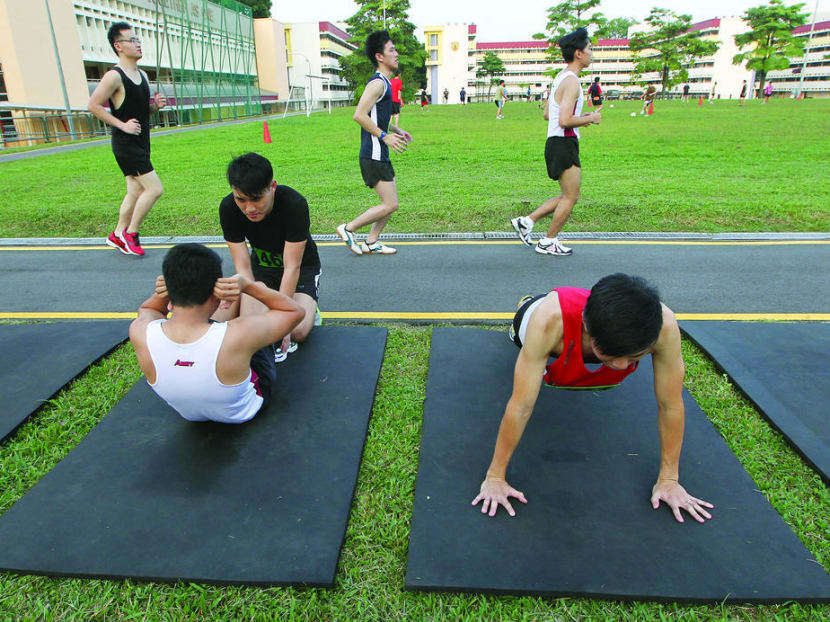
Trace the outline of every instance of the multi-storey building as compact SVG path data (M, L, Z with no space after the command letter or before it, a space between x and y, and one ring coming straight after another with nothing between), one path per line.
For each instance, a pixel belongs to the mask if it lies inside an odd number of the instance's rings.
M460 85L464 84L468 95L476 102L492 97L493 89L489 77L476 76L487 52L496 52L506 69L497 79L504 79L508 97L515 99L525 97L530 87L531 98L538 98L550 81L550 69L561 69L565 63L549 63L546 41L478 42L474 23L424 27L425 48L430 56L427 62L427 89L434 103L443 103L443 88L449 88L449 103L457 103ZM688 68L690 92L697 96L710 94L714 88L715 96L721 98L738 98L743 80L751 83L754 76L744 65L733 65L732 58L741 51L735 46L734 35L747 31L746 23L738 17L707 19L692 25L691 30L700 31L702 38L719 42L719 49L711 56L699 58ZM600 39L594 46L594 58L591 67L580 77L585 87L598 75L605 92L623 97L639 95L644 84L660 84L660 75L655 72L643 74L634 82L635 55L630 48L628 38L615 39ZM824 58L830 50L830 21L816 22L805 59L791 59L791 68L768 74L776 93L789 92L797 88L805 60L803 88L807 95L830 96L830 59ZM810 37L811 25L796 28L793 32L799 36ZM671 88L671 95L679 95L684 85L678 84ZM647 57L656 52L644 49L638 55ZM630 29L629 35L645 29L641 25ZM466 56L467 60L465 76L460 59Z
M308 97L307 90L313 102L330 102L335 106L351 105L353 98L353 91L343 77L340 59L352 53L357 48L349 40L349 36L343 29L328 21L303 23L292 23L284 25L286 57L289 81L293 90L301 97Z
M148 75L152 90L166 93L170 105L160 114L164 122L184 123L262 113L278 96L274 93L263 93L258 86L254 28L251 8L233 0L222 0L221 4L203 0L49 0L45 2L25 2L18 0L0 0L0 67L7 100L1 103L3 135L29 133L34 118L40 115L42 134L59 133L67 129L66 120L57 116L68 108L76 112L85 111L89 96L103 75L118 60L106 38L110 24L121 21L129 22L142 43L143 57L139 65ZM75 119L78 123L90 125L92 120ZM62 94L61 84L65 85L66 97ZM53 119L44 121L51 111ZM53 31L56 45L51 45Z

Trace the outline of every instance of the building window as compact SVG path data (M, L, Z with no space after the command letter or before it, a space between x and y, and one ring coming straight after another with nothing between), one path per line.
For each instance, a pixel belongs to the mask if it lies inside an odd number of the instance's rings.
M433 46L437 46L438 44L438 35L436 34L430 34L430 45Z

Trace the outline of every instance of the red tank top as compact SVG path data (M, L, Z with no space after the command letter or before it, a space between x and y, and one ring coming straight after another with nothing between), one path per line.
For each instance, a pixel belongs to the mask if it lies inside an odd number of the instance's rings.
M614 370L604 365L594 371L587 369L584 363L582 349L582 334L583 312L590 290L571 287L561 287L553 290L557 292L561 309L564 330L563 350L558 358L547 366L544 378L546 384L564 389L586 389L595 390L616 387L625 377L637 370L638 362L634 363L624 370Z

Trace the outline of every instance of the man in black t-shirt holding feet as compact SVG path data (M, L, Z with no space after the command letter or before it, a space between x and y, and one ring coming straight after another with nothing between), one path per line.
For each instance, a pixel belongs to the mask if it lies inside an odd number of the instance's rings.
M233 160L228 166L227 177L232 190L222 201L219 208L222 231L237 272L266 285L293 299L304 311L304 319L281 343L275 344L275 361L282 362L290 352L296 351L297 343L306 339L314 326L321 322L317 305L321 265L316 245L309 232L310 221L308 205L304 197L290 187L278 184L274 179L272 166L266 158L256 153L248 153ZM243 295L241 302L247 313L255 312L258 305L265 311L265 306L251 297Z

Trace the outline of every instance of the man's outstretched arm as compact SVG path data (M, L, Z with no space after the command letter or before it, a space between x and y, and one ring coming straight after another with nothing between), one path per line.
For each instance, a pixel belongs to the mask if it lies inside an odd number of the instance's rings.
M712 518L705 508L713 508L712 504L692 496L679 484L679 463L684 435L685 415L682 392L685 369L682 356L680 334L674 314L664 306L664 324L653 354L654 380L654 387L658 408L658 424L661 446L661 463L657 481L653 487L651 499L653 507L657 509L661 501L669 505L677 521L684 523L681 510L688 512L698 523Z

